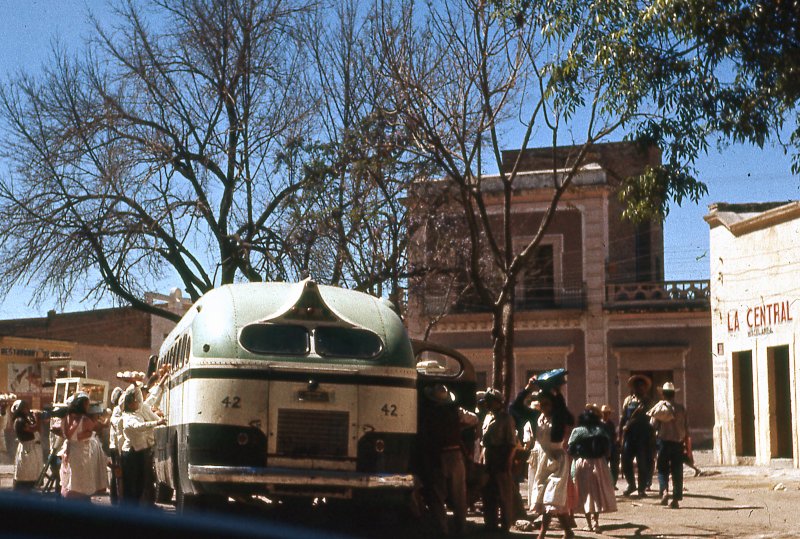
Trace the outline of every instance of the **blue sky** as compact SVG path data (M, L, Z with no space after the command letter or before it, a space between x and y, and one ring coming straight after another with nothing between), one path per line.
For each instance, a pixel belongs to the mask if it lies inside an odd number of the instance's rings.
M800 199L800 178L791 174L791 159L779 149L772 147L763 150L743 145L733 145L702 157L698 164L701 179L708 185L709 193L699 204L684 203L683 207L673 206L665 224L665 275L667 279L708 279L708 228L703 220L708 204L715 202L749 202ZM5 80L18 69L37 70L48 57L53 40L58 39L71 47L78 47L89 28L84 16L90 8L101 20L108 17L109 7L105 1L73 0L0 0L0 79ZM27 305L28 295L24 289L0 302L0 318L42 316L56 304ZM92 309L92 305L83 306L76 302L67 306L66 310ZM176 283L165 283L164 294ZM4 164L0 162L0 170L5 169Z

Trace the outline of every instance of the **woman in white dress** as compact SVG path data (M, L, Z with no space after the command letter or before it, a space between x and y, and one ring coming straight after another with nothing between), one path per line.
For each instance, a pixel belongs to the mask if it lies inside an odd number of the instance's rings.
M539 450L541 446L537 446L535 442L535 433L534 435L535 426L529 421L525 423L523 430L523 443L525 448L529 450L528 465L528 477L527 490L528 512L536 514L535 503L535 498L534 491L535 479L540 457ZM538 411L538 402L536 402L536 408Z
M571 517L571 496L570 459L565 450L565 434L574 421L561 396L548 391L541 391L537 396L541 411L536 430L534 452L538 454L539 459L536 465L536 472L533 479L532 506L535 512L543 515L539 539L544 539L554 515L557 518L563 530L565 539L573 537Z
M97 424L88 416L89 396L83 392L77 392L69 406L69 412L62 426L65 442L61 451L62 460L61 473L62 496L66 498L87 500L98 491L98 484L103 480L97 478L98 473L97 456L94 449L96 445L92 440Z
M14 478L13 489L19 491L29 491L33 489L43 468L44 462L39 432L39 417L32 413L26 401L16 400L13 404L10 411L14 422L14 430L19 442L15 457Z
M91 450L95 467L96 490L94 494L101 494L106 492L109 486L108 475L108 467L109 459L103 447L103 443L101 437L107 434L108 422L104 409L99 405L92 405L89 409L89 414L92 420L95 424L95 428L90 439L92 445Z

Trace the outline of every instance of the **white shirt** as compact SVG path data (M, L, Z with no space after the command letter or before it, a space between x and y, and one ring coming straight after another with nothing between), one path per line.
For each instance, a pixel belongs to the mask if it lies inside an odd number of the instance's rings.
M122 415L122 420L124 439L122 447L122 452L143 450L148 448L148 438L153 435L153 430L158 424L158 420L147 420L141 415L137 412L124 412Z
M161 400L163 395L163 387L160 385L156 385L150 389L148 396L143 402L148 405L152 408L156 408L160 407Z
M122 409L120 405L116 405L113 411L109 422L110 424L110 439L109 446L112 448L122 448L124 441L122 422Z

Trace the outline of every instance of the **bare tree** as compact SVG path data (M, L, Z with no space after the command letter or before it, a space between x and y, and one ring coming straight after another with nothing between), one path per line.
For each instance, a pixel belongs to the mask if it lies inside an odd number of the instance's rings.
M193 300L215 286L241 280L288 280L310 273L321 280L400 298L404 271L405 221L401 199L407 170L393 164L398 158L398 129L379 114L387 107L377 105L387 91L373 75L373 60L359 43L366 20L353 3L334 10L302 0L153 0L146 4L127 2L117 9L117 24L109 28L95 22L94 40L74 57L56 47L51 63L38 75L21 74L0 89L0 109L8 125L0 153L11 165L10 174L0 181L0 237L2 290L7 293L18 283L34 285L39 299L54 292L62 302L76 293L97 299L108 293L140 309L175 319L175 315L146 303L143 295L165 278L177 277Z
M420 3L412 1L382 2L379 17L384 27L377 35L385 62L385 76L394 83L394 112L409 132L414 152L426 157L441 174L440 179L418 187L416 196L424 201L442 184L450 187L462 222L451 233L466 238L463 263L471 294L492 311L493 385L510 394L513 388L515 289L521 274L532 266L534 256L565 192L587 161L587 155L595 144L631 132L651 133L672 111L652 105L652 96L680 75L674 65L682 59L678 51L666 52L650 45L661 36L646 36L637 29L645 16L634 3L536 2L510 2L514 10L481 0L452 3ZM552 144L548 185L551 198L531 239L515 246L512 231L512 198L519 187L523 155L534 137ZM687 155L667 150L666 167L649 169L644 176L657 181L655 190L647 191L648 200L664 208L669 198L698 197L705 187L683 172ZM703 126L686 117L675 123L685 127L688 141L692 132L702 134ZM503 146L522 150L509 161L503 159ZM500 200L500 214L492 215L488 209L493 200ZM442 227L436 213L429 218L430 226ZM664 142L651 136L646 142Z
M312 85L319 90L321 131L315 159L316 171L323 179L324 196L315 198L316 202L302 222L303 233L312 240L310 247L317 252L315 265L329 282L389 297L397 306L402 307L407 273L406 248L408 240L405 203L403 197L406 187L423 165L408 151L405 130L386 109L392 98L391 87L381 75L382 58L371 47L376 27L370 10L355 0L337 3L331 11L317 12L310 16L307 25L315 78Z

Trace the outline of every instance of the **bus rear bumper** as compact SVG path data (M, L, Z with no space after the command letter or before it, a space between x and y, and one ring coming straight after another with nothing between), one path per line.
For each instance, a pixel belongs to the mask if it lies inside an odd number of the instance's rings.
M200 483L235 483L257 485L270 485L364 489L413 489L417 484L416 478L413 474L365 473L336 470L320 470L235 466L189 465L188 474L190 480Z

